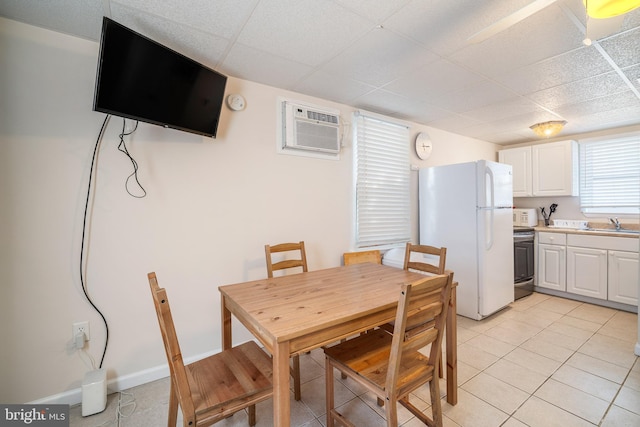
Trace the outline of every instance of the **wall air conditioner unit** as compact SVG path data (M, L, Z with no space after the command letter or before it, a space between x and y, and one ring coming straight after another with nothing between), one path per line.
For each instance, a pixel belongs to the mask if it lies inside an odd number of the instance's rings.
M340 120L339 111L325 110L319 108L282 101L283 127L283 135L282 148L286 149L303 150L331 154L338 154L340 151Z

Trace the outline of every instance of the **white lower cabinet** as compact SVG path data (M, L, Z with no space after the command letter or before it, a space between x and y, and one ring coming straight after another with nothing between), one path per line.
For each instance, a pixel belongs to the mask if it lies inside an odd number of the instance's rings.
M566 234L558 233L539 232L538 235L538 263L537 286L560 291L566 291Z
M567 246L567 291L576 294L601 299L607 299L607 250Z
M566 271L565 267L566 263L566 247L562 246L543 244L539 244L538 251L538 266L539 270L538 279L538 286L562 291L566 291Z
M597 299L637 306L639 297L640 273L639 238L634 238L565 233L537 232L537 286L539 287Z
M638 305L638 289L640 281L639 275L640 267L639 268L640 258L638 252L614 251L609 251L608 256L608 300L634 305Z

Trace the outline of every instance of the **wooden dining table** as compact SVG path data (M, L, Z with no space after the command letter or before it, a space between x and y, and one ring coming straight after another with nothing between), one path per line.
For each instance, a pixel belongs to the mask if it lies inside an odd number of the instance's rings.
M303 353L357 334L394 320L400 288L402 284L416 281L425 277L420 273L373 263L363 263L234 284L220 286L222 313L222 340L223 350L232 347L232 315L236 317L264 346L273 356L273 402L274 426L290 426L290 415L289 360L292 355ZM445 326L447 401L454 406L457 402L456 298L454 286Z

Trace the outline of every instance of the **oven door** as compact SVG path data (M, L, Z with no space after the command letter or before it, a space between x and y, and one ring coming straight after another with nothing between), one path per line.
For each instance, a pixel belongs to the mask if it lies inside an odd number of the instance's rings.
M519 232L514 234L514 282L515 286L514 295L515 300L531 294L533 292L534 284L535 267L534 262L534 232Z
M516 282L527 280L533 278L534 274L534 240L526 240L518 241L517 235L514 239L514 281Z

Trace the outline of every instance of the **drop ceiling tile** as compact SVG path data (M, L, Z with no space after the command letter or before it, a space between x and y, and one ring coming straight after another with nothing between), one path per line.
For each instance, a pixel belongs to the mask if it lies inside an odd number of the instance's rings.
M283 58L245 46L236 42L226 56L220 67L221 72L240 78L287 89L292 89L292 82L297 82L313 70L310 66ZM258 74L254 70L259 70Z
M324 65L321 69L330 74L346 76L350 76L355 80L379 87L410 73L417 68L421 67L430 62L434 61L437 57L413 41L385 29L373 29L368 33Z
M484 122L464 128L459 129L457 133L500 144L522 142L535 140L535 136L529 128L533 124L553 119L558 119L558 117L553 116L546 112L541 111L515 115L503 120L493 120Z
M372 28L372 23L335 3L312 0L261 0L237 39L241 43L256 49L272 53L278 56L313 66L318 66L339 53Z
M590 114L586 114L572 118L565 128L573 131L569 124L575 123L576 127L576 133L581 133L637 125L638 123L637 119L640 115L640 107L631 106L622 108Z
M407 36L423 44L428 48L442 56L447 56L468 44L467 38L482 28L490 25L502 16L506 16L526 4L530 0L521 0L505 2L487 1L479 2L475 0L458 0L454 1L413 1L385 21L385 27Z
M429 102L433 99L438 99L447 94L456 92L482 80L482 77L465 68L461 67L446 60L441 59L419 68L415 71L385 86L386 89L408 97L417 97Z
M504 131L501 126L497 126L487 123L482 123L482 124L465 128L459 129L454 133L498 144L513 143L523 142L532 139L525 134L524 135L516 131Z
M333 0L337 3L355 13L371 21L376 24L381 24L383 20L405 6L413 0L396 0L392 1L384 0Z
M111 8L112 18L129 28L146 36L153 40L211 68L216 69L228 45L229 41L201 31L193 29L158 16L141 12L133 13L132 9L117 3L112 3Z
M119 1L111 0L112 5L120 3L124 6L162 17L167 20L176 22L223 38L230 39L236 34L249 16L256 2L255 0L173 0L169 1L163 0L126 0Z
M100 37L103 12L103 0L72 0L48 1L1 0L0 5L0 15L15 20L59 32L97 41Z
M564 105L573 104L577 104L591 99L604 97L608 95L629 91L629 87L616 72L613 71L603 74L536 92L529 95L527 97L538 104L552 110Z
M625 75L634 86L638 89L640 89L640 65L637 65L625 68L622 70Z
M582 46L583 35L557 5L552 5L509 28L478 44L472 44L453 54L449 57L455 62L474 69L490 78L495 78L508 72L575 49Z
M483 121L502 121L509 122L515 117L525 114L544 114L545 110L528 99L521 97L516 97L503 101L486 106L464 112L464 115Z
M313 96L351 105L352 105L356 99L376 89L375 87L361 82L350 79L347 77L331 75L321 70L318 70L306 76L293 87L293 90Z
M355 102L356 107L382 114L395 115L393 116L408 118L409 114L413 117L422 117L422 120L432 120L436 118L444 116L448 113L430 105L423 101L412 98L405 97L401 95L381 89L377 89L358 98Z
M565 105L556 109L557 113L564 116L568 120L573 117L594 114L601 112L613 111L618 109L627 108L636 108L640 109L640 102L635 94L630 90L624 92L618 93L587 101L575 104Z
M463 115L453 114L448 115L428 122L428 125L437 128L445 130L454 131L458 131L461 129L469 128L473 126L480 125L482 122Z
M535 137L532 133L531 130L527 128L521 132L506 132L498 129L496 132L474 133L474 137L478 139L494 143L500 145L505 145L535 141Z
M496 76L495 79L520 94L526 94L554 87L608 72L612 69L609 63L600 55L595 46L587 47L583 46L579 48L500 75Z
M640 27L626 32L622 33L601 41L600 44L602 47L613 60L619 68L623 68L634 65L640 64Z
M490 1L464 0L454 1L413 1L386 21L385 25L422 43L431 50L444 57L450 57L453 53L471 45L468 38L481 30L490 26L505 17L530 4L531 0Z
M431 98L431 102L436 103L443 108L455 112L464 112L509 99L514 97L514 92L494 82L487 80L483 80L456 91L447 93L436 98Z
M435 105L424 104L419 108L417 108L412 111L405 112L404 116L407 120L411 120L417 123L422 123L427 124L432 123L437 120L446 118L451 117L453 113L442 109Z
M523 135L529 135L530 138L535 138L535 136L529 127L536 123L542 122L554 119L558 119L558 117L551 117L548 113L540 112L535 112L533 113L529 113L513 116L508 119L500 121L495 121L487 122L489 130L495 133L506 132L517 133ZM485 129L484 134L488 133Z

